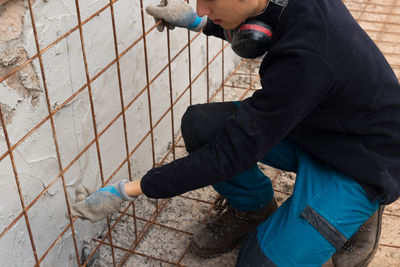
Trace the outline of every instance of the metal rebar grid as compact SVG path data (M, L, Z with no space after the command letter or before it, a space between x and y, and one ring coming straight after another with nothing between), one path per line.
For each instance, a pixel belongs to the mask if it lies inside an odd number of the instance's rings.
M142 34L122 49L119 45L118 29L114 7L119 0L110 0L96 11L84 17L81 13L79 0L74 1L77 24L47 44L40 43L32 0L28 0L27 5L32 27L36 53L32 56L0 77L0 83L9 81L35 61L38 65L48 114L38 121L34 127L13 141L10 137L5 112L0 104L1 129L6 143L5 151L0 151L0 162L11 165L21 209L11 216L12 220L0 231L0 240L5 238L17 224L23 222L27 230L26 241L30 243L32 256L35 266L44 266L48 255L55 252L57 244L63 239L72 239L71 246L77 266L86 266L102 247L110 251L112 266L135 265L134 257L142 257L161 264L181 266L195 266L186 258L190 257L187 240L193 231L182 228L180 224L170 224L171 219L164 219L173 201L180 201L203 207L196 220L205 222L212 211L213 198L201 196L202 191L186 194L176 198L154 202L154 209L143 214L141 203L132 203L124 207L117 215L107 219L106 234L93 239L96 244L87 256L82 257L81 245L77 242L76 218L71 217L71 200L68 193L65 175L78 164L79 160L91 150L95 151L101 185L106 185L121 172L126 173L126 177L132 180L136 178L132 172L136 168L130 163L146 141L150 143L149 153L153 167L164 164L179 157L178 152L185 149L180 136L176 136L176 117L175 108L181 101L191 105L196 84L201 77L206 76L206 101L224 101L244 99L259 87L259 78L256 71L259 62L241 61L226 78L225 54L228 43L222 42L216 53L210 53L209 38L205 38L206 62L196 72L193 67L192 44L198 40L201 33L187 33L187 43L182 43L178 49L171 47L171 34L168 29L163 35L167 53L167 64L159 66L159 71L151 73L148 46L148 37L155 32L156 25L146 26L142 0L137 0L140 4L139 20ZM400 77L400 54L396 48L400 45L400 0L372 1L349 1L344 1L354 16L382 50L398 77ZM72 35L78 35L82 56L82 68L86 81L61 103L53 106L50 100L46 63L43 58L47 53ZM15 152L36 134L45 128L51 132L56 162L59 171L42 190L29 199L25 196L19 168L15 161ZM60 147L68 144L60 143L55 119L59 112L70 105L83 93L89 97L92 137L74 157L67 162L63 161L63 156ZM69 224L59 229L59 234L44 248L38 248L39 237L32 227L33 218L29 214L57 185L61 185L62 192L57 192L64 197ZM111 37L114 47L114 56L102 69L90 70L88 63L88 50L83 28L98 16L108 14L112 33ZM119 112L108 122L102 122L102 128L97 118L92 85L99 79L103 79L112 68L116 70L119 103L115 103L119 108ZM171 259L164 254L143 252L140 247L155 227L182 236L181 250L177 257ZM133 97L126 98L122 77L124 69L121 65L121 60L135 49L143 53L143 75L146 81ZM108 175L104 171L104 163L110 155L102 154L100 143L102 138L109 133L116 123L122 123L125 158ZM148 127L137 143L129 143L128 133L136 130L129 127L126 115L143 96L146 100L148 109L146 113L148 123ZM169 90L168 107L158 117L154 117L152 106L156 104L154 100L154 90L163 75L167 76L168 84L164 89ZM178 94L174 94L174 79L172 65L177 63L179 57L186 57L188 64L188 84ZM379 267L379 260L384 258L386 254L400 249L400 233L386 233L383 228L383 237L380 244L378 256L374 261ZM157 157L155 146L157 131L168 120L171 133L171 146L163 156ZM210 80L210 68L217 61L221 62L221 81L217 90L212 90ZM281 202L291 193L279 187L278 180L282 172L267 168L277 194L281 196ZM115 238L115 231L128 221L131 226L131 235L129 245ZM386 209L383 220L392 223L400 217L400 204L398 200ZM237 83L238 76L245 79L245 83ZM0 1L1 5L8 1Z
M35 11L32 0L27 2L29 15L36 49L36 53L19 64L0 77L0 82L8 82L16 76L33 62L38 61L39 71L49 114L37 122L35 126L13 143L9 137L6 118L1 105L0 109L1 127L7 146L5 151L0 152L0 161L11 163L21 205L21 211L14 216L9 216L14 218L7 226L0 230L0 239L4 239L7 235L21 220L25 221L34 260L36 266L40 266L59 241L68 235L72 237L77 266L85 265L85 262L81 262L82 256L75 236L76 232L74 228L77 218L71 218L71 202L66 186L65 175L79 160L86 153L91 149L96 150L101 185L106 185L123 168L127 168L127 177L131 180L133 179L131 161L137 151L146 140L150 140L152 149L148 152L152 155L153 167L162 163L165 157L160 162L156 162L156 156L154 144L156 138L154 131L163 121L170 120L172 143L175 141L174 106L190 93L190 103L192 103L192 85L205 74L207 78L207 99L211 93L209 83L209 66L218 60L224 64L223 50L228 46L223 42L218 52L214 55L210 56L208 49L209 40L206 40L207 52L207 60L198 73L190 71L191 65L191 43L198 39L201 33L193 34L188 33L188 42L181 44L181 48L172 55L170 44L170 32L166 31L167 41L168 61L157 74L150 74L146 39L149 34L155 30L156 25L146 28L143 7L143 1L140 1L140 17L142 34L121 52L118 43L117 28L114 7L118 0L114 1L111 0L84 20L80 8L80 1L76 0L75 4L77 24L59 37L45 46L40 40L37 28ZM19 169L15 163L14 156L15 151L46 125L50 124L59 172L38 194L28 201L24 195L19 174ZM79 39L86 82L64 101L55 105L51 104L48 85L46 64L43 58L47 53L73 34L79 35ZM92 118L92 124L93 138L69 162L63 164L60 146L69 144L60 144L57 135L57 131L54 119L62 109L74 102L76 98L84 93L88 94L90 105L90 114ZM33 220L28 214L60 180L62 184L69 223L50 244L47 248L38 251L31 225ZM89 69L86 38L84 32L84 27L99 16L109 13L112 30L112 37L114 45L115 57L102 68L91 74ZM120 112L103 128L98 127L92 88L97 79L101 79L111 68L116 68L120 102ZM141 74L146 76L146 84L135 96L129 99L125 99L122 81L120 60L133 49L142 45L143 51L145 72ZM118 120L122 120L123 126L126 157L110 175L105 175L103 164L106 156L101 153L100 140L113 126ZM147 96L149 128L136 144L128 144L126 113L143 94ZM151 89L153 85L163 73L168 73L169 85L169 106L157 120L153 120ZM181 55L187 56L189 63L189 82L186 88L177 95L173 95L172 71L171 67ZM107 226L108 232L91 254L95 254L97 249L104 243L110 244L113 266L120 264L115 260L113 238L111 232L121 218L119 218L112 225L107 218ZM132 233L136 240L134 244L138 244L145 232L140 233L136 231ZM156 203L156 215L160 212L165 202ZM175 144L170 148L175 159ZM135 206L132 202L132 214L135 214ZM224 83L224 75L222 70L222 79L220 83ZM136 229L136 217L134 217L134 228ZM89 256L86 261L91 261Z

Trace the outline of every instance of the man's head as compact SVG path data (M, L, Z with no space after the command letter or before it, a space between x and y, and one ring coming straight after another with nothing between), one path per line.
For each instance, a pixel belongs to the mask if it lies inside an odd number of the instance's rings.
M247 19L256 15L263 11L267 4L269 0L197 0L197 15L202 16L207 15L213 22L228 30L236 28L238 26Z

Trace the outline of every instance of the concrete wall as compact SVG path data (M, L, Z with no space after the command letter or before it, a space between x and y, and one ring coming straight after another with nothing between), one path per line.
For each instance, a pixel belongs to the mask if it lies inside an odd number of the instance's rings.
M48 115L43 80L37 59L0 84L0 103L4 113L8 131L12 144L16 142ZM25 205L29 205L59 174L59 170L50 122L48 121L13 151ZM86 83L79 31L77 30L42 54L51 107L56 108ZM27 2L16 0L10 0L0 5L0 78L37 53ZM88 90L86 88L57 113L54 118L63 168L93 139L94 134ZM63 216L67 210L62 183L60 178L27 213L39 259L70 221ZM45 47L77 25L75 2L70 0L49 1L45 0L35 0L33 5L40 47ZM83 26L84 39L90 78L96 74L115 58L110 9L106 9ZM116 64L92 83L92 92L98 132L102 131L121 110ZM0 257L2 266L31 266L35 263L25 221L23 216L0 240ZM143 45L142 40L120 59L123 92L126 105L146 85ZM0 161L0 233L21 213L22 209L9 156ZM120 53L142 34L139 1L120 0L114 5L119 49ZM65 174L65 180L72 202L74 188L81 183L93 188L100 188L101 182L96 146L92 145ZM104 176L106 180L123 160L126 154L121 116L104 134L99 141ZM126 113L127 121L129 150L134 147L149 129L147 93L141 95ZM149 61L149 78L153 78L168 61L166 33L152 31L147 38L147 49ZM69 230L43 260L42 266L76 266L71 230ZM154 124L169 107L169 80L167 70L151 86L152 116ZM187 50L172 63L172 79L174 100L187 87L189 74ZM141 177L152 166L151 143L149 137L131 158L132 170L135 179ZM170 114L154 129L156 159L165 153L171 141ZM192 45L192 79L196 76L206 64L205 38L202 34ZM74 225L80 250L83 241L92 237L104 228L104 222L92 224L78 220ZM104 0L79 1L83 21L109 2ZM171 32L171 57L175 56L187 40L187 30L177 29ZM206 72L193 85L193 103L206 102ZM222 83L221 67L222 61L219 57L210 67L210 87L213 91ZM175 132L179 128L181 116L189 103L189 93L185 95L174 109L175 115ZM225 53L225 76L234 67L238 60L228 47ZM221 41L210 37L210 59L221 49ZM0 127L0 156L7 150L3 129ZM112 179L117 180L128 177L127 164ZM147 13L145 19L147 29L155 23ZM146 4L157 4L158 1L146 1Z

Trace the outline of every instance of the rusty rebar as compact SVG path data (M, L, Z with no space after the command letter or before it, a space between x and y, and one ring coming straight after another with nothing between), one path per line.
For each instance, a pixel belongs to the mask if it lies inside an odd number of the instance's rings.
M12 151L11 153L10 151L9 156L13 170L15 180L17 187L20 200L20 203L22 208L22 212L24 216L25 221L31 245L33 254L36 264L36 266L39 266L40 264L36 249L35 243L34 241L32 232L26 208L22 190L18 173L15 162L14 157ZM6 123L5 124L2 108L0 104L0 119L3 130L4 135L8 149L10 149L11 145L11 143L8 134Z
M49 91L47 86L46 75L43 61L42 57L40 53L40 46L36 26L34 15L33 8L31 0L28 0L28 6L31 19L31 23L34 35L36 50L37 51L40 68L40 71L42 76L42 80L49 117L53 136L53 140L56 152L58 166L60 171L64 168L63 167L61 159L61 155L58 142L54 119L53 115L50 113L52 112L51 103L49 95ZM68 193L66 188L66 184L64 175L61 175L62 182L64 195L67 207L68 218L69 218L74 246L75 253L78 265L80 265L79 253L73 224L73 219L71 214L71 210ZM42 262L39 260L39 264ZM29 224L29 218L28 221Z
M171 64L169 64L168 67L169 88L170 96L170 103L171 123L171 139L172 150L173 160L177 159L176 158L176 153L174 144L175 138L175 128L174 121L173 94L172 77L172 73ZM170 31L167 27L167 50L168 62L171 62L171 55L170 36Z

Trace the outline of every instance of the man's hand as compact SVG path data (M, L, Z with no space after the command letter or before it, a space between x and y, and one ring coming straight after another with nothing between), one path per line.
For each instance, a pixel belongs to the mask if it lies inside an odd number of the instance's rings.
M90 220L92 222L96 222L105 218L109 215L119 210L122 203L126 201L133 201L138 197L132 197L127 194L124 189L125 184L129 182L128 180L123 180L113 185L109 185L104 187L89 195L88 190L83 186L78 186L75 191L76 197L75 204L71 208L71 216L77 216L82 219L86 220Z
M149 15L153 16L156 22L163 21L161 24L157 25L157 29L161 32L163 31L165 26L172 30L175 26L186 28L195 31L199 31L203 28L207 21L207 16L202 17L198 17L195 11L183 0L161 0L160 4L156 6L147 6L146 11Z

